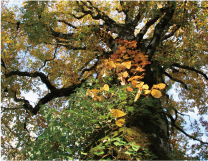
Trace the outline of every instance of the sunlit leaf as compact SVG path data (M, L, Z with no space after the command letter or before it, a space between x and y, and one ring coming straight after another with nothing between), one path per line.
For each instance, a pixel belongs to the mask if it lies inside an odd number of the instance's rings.
M146 84L142 86L142 89L148 90L149 88L150 87Z
M137 83L136 88L141 88L143 86L144 82L142 82L138 84Z
M101 90L108 91L109 91L109 87L106 83L102 88L101 86Z
M129 62L123 62L122 64L128 69L132 68L131 67L131 61L127 61Z
M163 95L162 94L159 90L153 89L151 91L151 95L155 98L159 98Z
M123 126L124 122L125 124L125 119L118 119L120 120L116 120L116 122L115 122L118 127L119 125L119 127Z
M122 73L122 76L125 78L127 78L129 75L127 71L126 71Z
M150 90L144 90L144 94L146 95L150 93L152 91Z
M116 66L114 62L115 61L110 61L109 63L110 69L116 68Z
M162 83L154 85L153 84L153 88L162 89L164 89L166 86L166 84Z
M122 117L126 115L127 114L122 111L118 109L112 109L111 111L111 115L112 117L116 117L117 118Z
M136 102L139 98L141 93L141 89L138 89L138 91L135 97L134 102Z

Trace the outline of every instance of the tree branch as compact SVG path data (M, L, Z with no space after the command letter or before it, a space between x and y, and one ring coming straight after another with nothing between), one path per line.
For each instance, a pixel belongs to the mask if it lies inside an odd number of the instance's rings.
M58 20L58 22L62 22L69 26L74 28L77 29L77 27L73 25L72 24L67 22L64 20Z
M57 50L59 46L57 45L52 59L46 59L44 62L43 66L39 68L39 70L45 66L48 61L54 60L56 56Z
M150 26L154 24L160 17L161 15L159 15L159 14L154 17L155 18L150 19L140 31L137 35L136 38L138 43L140 43L143 38L143 37L146 33Z
M1 66L3 66L6 70L6 66L2 58L1 59Z
M122 6L122 10L125 14L126 15L125 20L125 24L131 24L133 21L132 16L131 18L128 14L129 10L124 4L124 1L120 1L122 0L119 1L121 6ZM135 27L135 26L134 25L134 27Z
M88 79L85 79L81 80L81 82L77 84L73 84L70 86L66 88L56 89L47 94L42 98L41 98L36 106L32 109L31 113L34 115L36 115L40 109L42 105L46 104L47 103L53 99L59 97L65 97L69 96L75 92L75 89L81 87L82 83L83 83Z
M163 41L174 35L177 30L178 32L178 30L181 26L182 25L178 25L174 26L174 27L170 33L166 35L163 36L160 41Z
M51 27L50 29L51 31L53 36L57 38L60 38L68 40L73 38L74 33L64 34L63 33L54 31Z
M12 71L8 73L5 74L6 79L7 78L14 75L21 76L26 76L36 78L36 77L40 77L41 81L46 85L48 89L52 91L52 90L56 89L56 87L52 85L47 76L41 72L36 72L32 73L26 72L22 72L18 70L16 71Z
M174 78L169 74L167 72L163 71L163 73L171 79L184 85L184 88L187 89L187 85L182 81L178 79Z
M162 33L163 33L163 31L168 24L171 19L172 19L174 11L175 5L176 2L169 2L173 4L169 6L164 17L162 17L160 21L155 27L154 34L152 39L149 44L147 48L146 54L147 56L148 54L150 61L160 41Z
M208 76L204 73L198 70L191 67L185 65L181 65L177 63L175 63L171 65L171 67L175 66L176 67L189 70L193 71L200 74L204 76L206 80L208 80Z
M208 142L203 142L203 141L192 136L187 133L181 128L175 124L175 120L176 121L172 116L172 115L166 112L163 112L164 114L170 118L172 124L176 129L180 131L184 134L190 138L192 138L194 140L201 142L203 144L208 144Z
M81 10L81 12L85 14L86 15L90 14L92 18L96 20L100 20L100 19L104 21L105 22L105 26L111 28L109 29L115 32L118 33L121 27L122 26L120 26L112 19L103 12L102 12L96 7L90 2L92 1L87 1L90 5L90 6L86 3L82 1L81 0L82 5L77 2L77 3L79 6ZM87 8L87 10L83 7L86 6ZM96 10L96 14L95 12L94 10Z

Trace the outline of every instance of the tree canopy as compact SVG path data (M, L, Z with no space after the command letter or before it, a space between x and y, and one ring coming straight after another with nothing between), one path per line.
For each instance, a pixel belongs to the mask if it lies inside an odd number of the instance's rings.
M46 1L34 1L24 2L21 7L8 7L5 1L1 1L1 8L1 103L2 155L9 159L134 159L207 159L208 140L202 140L202 136L208 136L208 124L207 120L208 108L208 37L207 33L208 25L208 3L204 1L162 1L158 2L152 1ZM37 94L39 98L34 104L22 95L31 91ZM191 118L185 113L197 111L200 118L193 122L187 120ZM179 96L179 100L175 100L168 93L174 87ZM187 146L191 139L196 141L191 146ZM190 126L189 130L184 128L188 123ZM16 142L15 146L11 142Z

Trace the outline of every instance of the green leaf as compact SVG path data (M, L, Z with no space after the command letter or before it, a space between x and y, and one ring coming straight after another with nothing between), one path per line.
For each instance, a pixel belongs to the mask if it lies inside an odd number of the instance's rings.
M134 107L131 106L130 108L129 106L127 110L130 112L133 112L134 111Z
M100 155L104 154L104 151L98 151L100 152L95 152L96 155Z
M146 104L148 106L153 107L154 106L151 99L148 99L148 100Z
M38 137L38 140L42 140L48 138L50 136L42 135Z
M140 147L139 145L132 145L132 147L134 151L138 151Z
M134 154L136 152L131 151L127 150L129 151L125 151L125 154L130 155Z
M125 144L121 142L120 142L114 142L114 145L119 146L121 146Z

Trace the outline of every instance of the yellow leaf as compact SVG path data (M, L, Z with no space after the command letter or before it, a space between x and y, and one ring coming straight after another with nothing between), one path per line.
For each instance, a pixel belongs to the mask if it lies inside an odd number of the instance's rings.
M122 62L122 64L118 63L116 63L116 71L117 73L125 69L126 68Z
M111 111L111 115L112 117L116 117L117 118L122 117L126 115L127 114L122 111L118 109L112 109Z
M122 64L128 69L132 68L131 67L131 61L127 61L129 62L123 62Z
M109 62L110 70L114 68L116 68L116 66L113 61L111 61Z
M129 59L130 57L129 58L126 54L124 57L123 55L123 59Z
M92 97L94 97L93 93L88 89L87 88L86 96L88 96L88 95Z
M106 99L101 95L102 96L98 97L99 101L102 101Z
M142 89L148 90L149 88L150 87L146 84L142 86Z
M117 78L117 79L121 81L122 82L120 82L122 86L126 84L126 83L125 79L121 76Z
M164 89L166 86L167 85L163 83L159 83L161 84L153 85L153 88L162 89Z
M151 95L155 98L159 98L163 95L162 94L159 90L153 89L151 91Z
M127 80L130 81L135 80L142 79L145 77L143 75L145 74L140 75L142 76L133 76Z
M91 90L87 89L86 96L88 96L88 95L92 97L92 98L96 96L96 94L101 90L93 89Z
M144 90L144 94L146 95L150 93L150 90Z
M141 91L139 88L138 91L135 97L134 102L135 102L139 99Z
M118 127L119 125L119 127L123 126L124 122L125 124L125 119L118 119L120 120L116 120L116 122L115 122Z
M136 88L141 88L143 86L144 82L142 82L138 84L137 83Z
M108 91L109 91L109 87L106 83L102 88L101 86L101 90Z
M140 67L137 67L136 70L137 71L141 72L146 70Z
M128 72L126 71L122 73L122 76L125 78L129 76Z
M133 80L132 83L133 87L136 88L138 82L135 80Z

